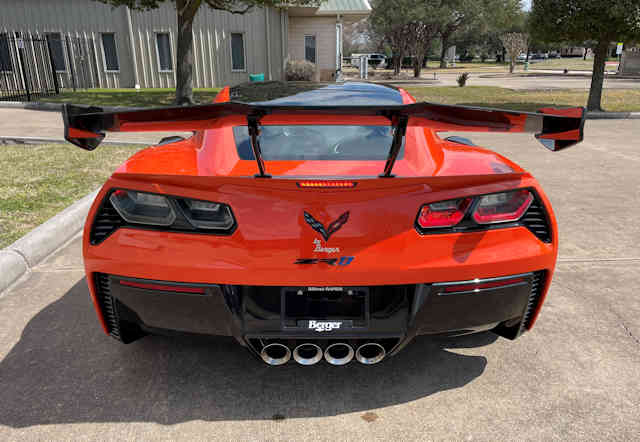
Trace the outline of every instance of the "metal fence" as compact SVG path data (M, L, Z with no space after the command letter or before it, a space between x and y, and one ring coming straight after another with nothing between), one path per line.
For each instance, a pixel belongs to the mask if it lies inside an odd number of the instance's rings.
M29 101L40 97L57 93L59 90L56 77L53 71L53 63L49 46L46 38L30 36L24 37L18 33L12 34L5 33L0 35L0 100Z
M56 94L67 87L74 90L99 87L96 52L96 47L92 37L64 35L59 33L51 33L43 35L13 32L11 33L0 33L0 100L19 101L32 101L44 96Z

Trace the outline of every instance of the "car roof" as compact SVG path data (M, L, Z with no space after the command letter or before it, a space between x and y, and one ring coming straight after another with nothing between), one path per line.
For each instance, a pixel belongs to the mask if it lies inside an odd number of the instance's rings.
M395 87L364 82L327 83L287 82L274 81L270 82L246 83L230 88L230 95L231 101L255 104L286 105L329 106L352 105L394 105L403 104L403 96Z

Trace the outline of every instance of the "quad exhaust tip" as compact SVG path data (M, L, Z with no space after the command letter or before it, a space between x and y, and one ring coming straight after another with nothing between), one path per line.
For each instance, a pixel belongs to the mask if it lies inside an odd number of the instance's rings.
M386 351L383 346L377 343L372 342L366 343L358 347L355 356L357 361L361 363L366 365L370 365L375 364L381 361L386 355Z
M265 346L261 351L260 355L264 362L270 365L275 366L282 365L286 363L290 360L291 356L291 352L289 348L285 345L278 343L272 343Z
M354 352L353 348L349 345L345 343L334 343L327 347L324 353L324 358L329 364L338 366L348 364L352 360L354 356Z
M296 362L302 365L313 365L317 363L321 360L323 356L323 352L321 348L317 345L312 343L304 343L295 347L293 353L293 357Z

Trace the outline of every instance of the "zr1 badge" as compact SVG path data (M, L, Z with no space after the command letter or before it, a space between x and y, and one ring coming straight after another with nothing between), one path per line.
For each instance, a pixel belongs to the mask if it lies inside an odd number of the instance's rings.
M339 321L331 320L309 320L307 321L298 321L298 327L305 328L314 330L317 332L330 332L334 330L346 329L347 328L352 328L352 320L343 320Z

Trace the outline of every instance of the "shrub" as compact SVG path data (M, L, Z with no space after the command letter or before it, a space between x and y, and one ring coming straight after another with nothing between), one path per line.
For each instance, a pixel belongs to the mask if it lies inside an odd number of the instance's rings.
M310 62L306 60L288 60L286 66L286 79L289 81L312 81L316 70L315 64Z
M467 71L459 76L458 75L457 82L459 86L460 87L464 87L469 77L469 73Z

